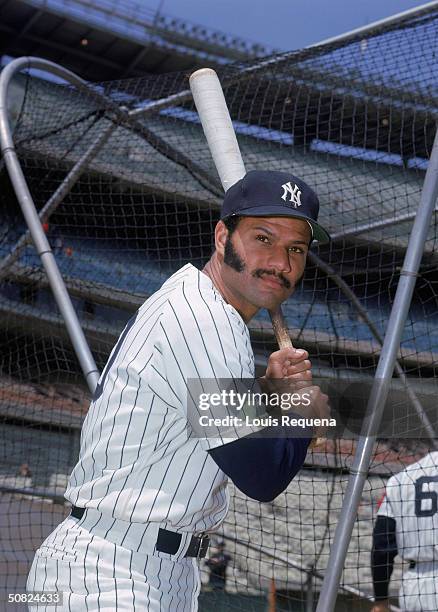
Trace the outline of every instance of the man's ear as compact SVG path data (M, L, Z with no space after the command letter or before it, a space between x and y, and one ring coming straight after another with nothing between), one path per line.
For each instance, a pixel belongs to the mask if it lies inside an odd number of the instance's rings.
M224 255L225 246L228 235L228 231L225 225L221 219L217 224L215 228L215 248L218 254L223 257Z

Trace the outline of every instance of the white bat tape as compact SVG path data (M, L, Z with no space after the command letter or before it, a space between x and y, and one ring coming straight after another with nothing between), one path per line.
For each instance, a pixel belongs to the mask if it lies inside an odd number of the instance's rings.
M245 168L220 82L216 72L208 67L197 71L190 76L190 85L195 103L209 148L223 187L226 191L246 174Z

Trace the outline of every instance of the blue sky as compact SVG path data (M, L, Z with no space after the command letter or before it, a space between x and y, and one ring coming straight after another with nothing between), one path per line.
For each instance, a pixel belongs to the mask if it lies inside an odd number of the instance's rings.
M161 12L167 15L177 17L202 25L258 42L283 50L298 49L365 25L372 22L426 3L413 0L215 0L143 0L145 6L156 11L161 6Z

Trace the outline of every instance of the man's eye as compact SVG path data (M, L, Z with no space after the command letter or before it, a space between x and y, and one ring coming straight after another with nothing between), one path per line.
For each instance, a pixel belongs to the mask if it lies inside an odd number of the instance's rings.
M297 246L293 246L289 248L289 251L294 253L298 253L302 254L304 252L303 249Z
M264 243L268 243L269 241L268 237L263 235L257 235L257 240L258 240Z

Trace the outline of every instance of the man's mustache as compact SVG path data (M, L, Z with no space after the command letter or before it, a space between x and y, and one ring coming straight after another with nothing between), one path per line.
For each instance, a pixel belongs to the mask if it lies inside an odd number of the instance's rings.
M271 275L278 279L281 283L286 289L290 289L291 285L287 278L285 278L282 274L278 274L278 275L274 272L269 270L257 269L252 274L252 276L258 278L262 278L263 275Z

